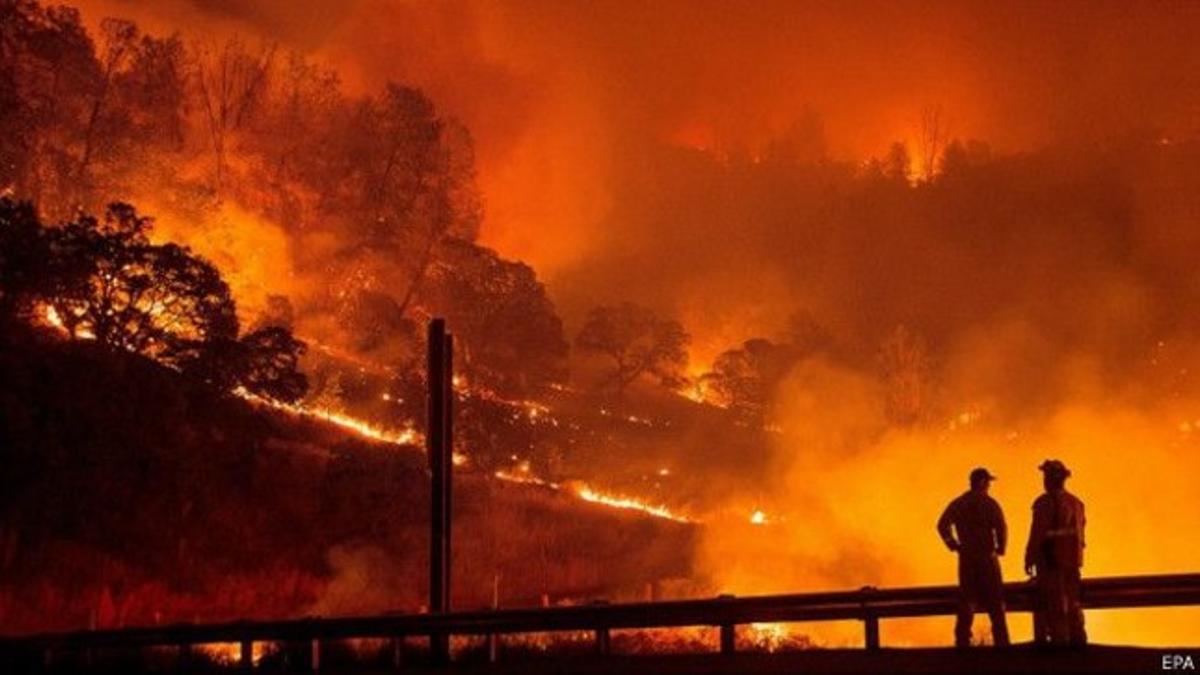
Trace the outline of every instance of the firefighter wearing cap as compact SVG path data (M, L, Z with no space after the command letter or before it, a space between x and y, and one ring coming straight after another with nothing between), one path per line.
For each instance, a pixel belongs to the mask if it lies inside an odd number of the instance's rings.
M1036 577L1037 601L1035 608L1035 642L1080 645L1086 644L1083 613L1080 601L1081 569L1083 561L1085 514L1083 501L1065 490L1065 480L1072 474L1060 460L1047 460L1039 468L1043 473L1045 492L1036 499L1033 505L1033 517L1025 558L1026 573Z
M958 566L960 593L959 606L955 628L955 642L958 647L970 646L972 624L974 613L982 608L990 617L994 646L1007 646L1009 642L999 557L1004 555L1007 542L1007 529L1003 512L998 502L987 493L994 478L986 469L978 468L970 472L970 489L949 503L937 523L937 531L949 549L958 554Z

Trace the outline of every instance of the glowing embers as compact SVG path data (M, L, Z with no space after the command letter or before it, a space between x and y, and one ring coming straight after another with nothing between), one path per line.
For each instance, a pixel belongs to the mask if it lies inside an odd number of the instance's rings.
M241 664L242 659L241 644L236 642L229 643L212 643L196 645L195 651L214 664L227 667ZM255 666L259 665L263 658L278 651L278 644L270 642L253 642L250 646L250 662Z
M735 647L740 651L752 651L767 652L790 651L813 648L813 642L808 635L800 632L800 626L796 624L770 622L772 623L753 623L737 627Z
M289 404L259 396L239 387L233 392L244 399L298 416L325 421L370 439L390 444L410 446L422 444L424 436L410 425L398 430L387 429L360 419L352 417L341 412L320 408L309 408L299 404ZM457 466L464 463L466 458L456 455L454 461Z

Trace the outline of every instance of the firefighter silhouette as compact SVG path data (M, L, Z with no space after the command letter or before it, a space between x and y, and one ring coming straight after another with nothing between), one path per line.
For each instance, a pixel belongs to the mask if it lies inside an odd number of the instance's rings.
M1080 598L1081 568L1083 561L1085 514L1083 501L1065 490L1065 482L1072 472L1059 460L1047 460L1040 465L1045 491L1033 503L1033 517L1025 557L1025 572L1035 577L1034 640L1039 643L1086 645L1086 635Z
M981 609L989 614L994 646L1007 646L1009 642L999 556L1004 555L1007 543L1007 527L1000 504L988 494L990 483L996 479L986 468L976 468L969 475L970 489L950 502L937 522L937 530L947 547L958 554L959 604L955 628L955 642L958 647L969 647L974 614Z

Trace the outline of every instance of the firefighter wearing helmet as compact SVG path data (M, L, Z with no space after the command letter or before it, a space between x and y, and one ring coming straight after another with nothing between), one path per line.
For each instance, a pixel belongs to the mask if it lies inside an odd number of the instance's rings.
M937 524L937 530L948 549L958 554L959 596L955 635L956 647L970 646L973 617L977 610L986 611L990 617L994 646L1006 646L1010 643L1006 620L1003 585L999 557L1004 555L1007 544L1007 528L1003 512L998 502L988 494L990 483L996 479L986 468L977 468L970 473L969 480L970 489L949 503Z
M1065 490L1065 481L1072 473L1060 460L1047 460L1040 465L1045 491L1033 503L1033 517L1025 557L1026 573L1035 577L1036 598L1034 610L1035 642L1059 645L1086 645L1083 613L1080 601L1081 569L1083 561L1085 514L1083 501Z

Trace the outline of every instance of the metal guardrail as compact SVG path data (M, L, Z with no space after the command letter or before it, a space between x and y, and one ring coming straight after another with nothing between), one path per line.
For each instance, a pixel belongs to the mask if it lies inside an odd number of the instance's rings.
M736 626L749 623L854 620L863 622L865 648L880 648L879 622L884 619L956 614L958 592L956 586L929 586L889 589L864 588L853 591L830 592L620 604L599 603L580 606L338 618L308 618L292 620L201 625L190 624L49 634L0 639L0 651L42 654L42 663L51 663L56 653L159 646L178 647L185 656L195 644L240 643L241 662L249 667L254 642L311 642L314 670L319 666L320 643L352 638L402 638L416 636L485 635L493 639L503 634L583 631L594 632L597 654L608 654L612 629L719 626L721 652L734 652ZM1200 573L1170 575L1085 578L1080 592L1085 609L1200 606ZM1005 595L1009 612L1029 612L1034 588L1029 581L1005 584Z

